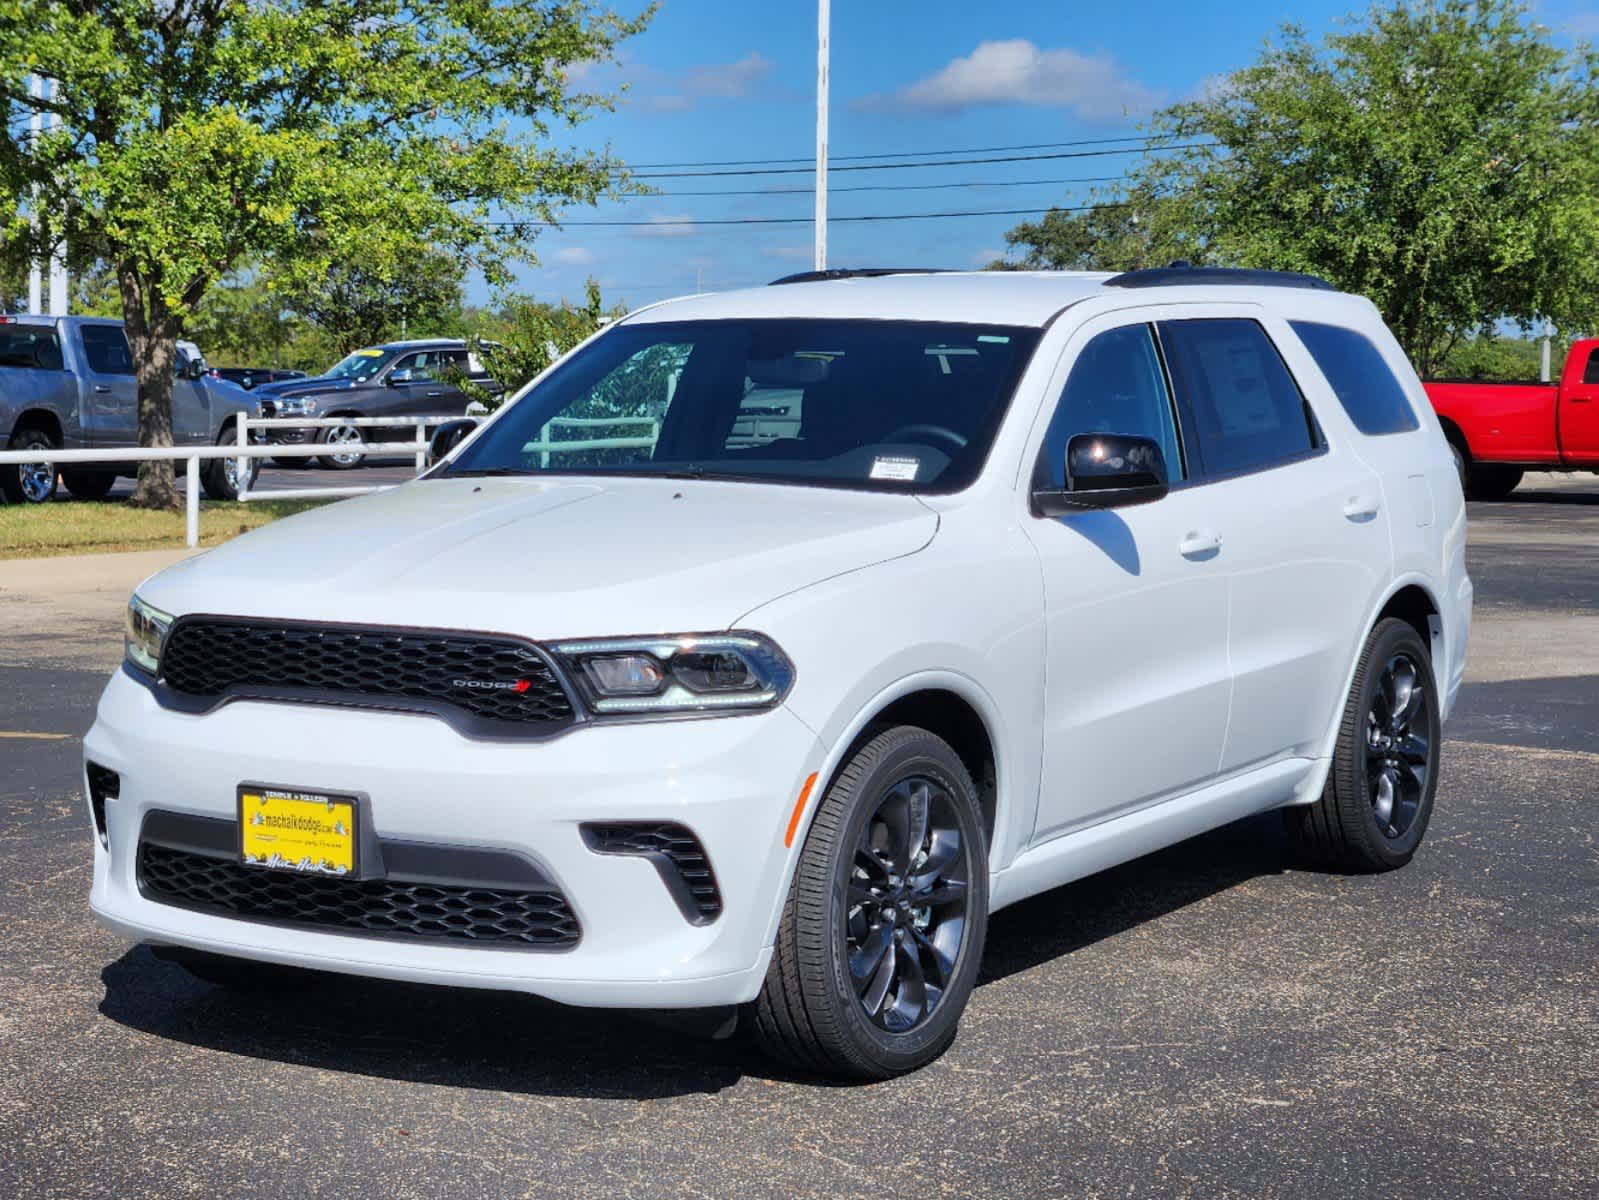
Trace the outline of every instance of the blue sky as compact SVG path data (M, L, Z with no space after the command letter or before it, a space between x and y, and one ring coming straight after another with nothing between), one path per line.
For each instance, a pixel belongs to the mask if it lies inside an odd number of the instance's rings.
M976 210L1035 210L1084 200L1098 178L1119 176L1134 160L1129 154L923 169L840 171L845 156L1105 139L1132 133L1153 107L1195 94L1213 77L1247 64L1286 18L1318 34L1361 5L1359 0L1235 0L1226 4L1159 2L1092 4L1044 0L919 0L918 4L832 0L831 216ZM650 29L623 45L620 62L579 72L581 86L602 92L628 85L618 109L561 136L565 145L610 149L627 164L809 158L814 149L815 4L807 0L665 0ZM686 292L755 284L812 265L811 175L806 173L652 179L662 194L567 212L568 226L539 238L540 266L521 271L521 288L543 299L577 298L592 274L608 300L637 305ZM1004 250L1003 232L1025 217L993 216L867 223L829 222L829 264L968 267L984 264ZM1589 0L1545 0L1536 16L1563 36L1599 39L1599 6ZM744 217L803 217L801 224L735 227L665 223ZM585 220L652 221L651 227L596 228L576 225ZM759 195L694 195L690 192L795 189ZM915 184L922 190L842 190ZM480 282L468 290L471 300L488 298Z

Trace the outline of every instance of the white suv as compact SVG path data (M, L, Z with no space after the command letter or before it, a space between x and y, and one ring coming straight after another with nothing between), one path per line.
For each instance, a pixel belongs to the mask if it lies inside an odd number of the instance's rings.
M619 321L550 369L414 483L281 521L150 578L130 604L126 666L110 681L85 744L87 789L97 835L91 905L104 923L217 982L259 983L283 965L537 994L573 1004L747 1014L766 1048L812 1071L876 1078L923 1065L949 1045L977 974L990 912L1245 815L1280 807L1308 850L1341 869L1382 870L1408 862L1429 823L1441 729L1461 682L1471 609L1462 497L1448 447L1413 371L1371 304L1304 277L1177 267L1119 275L846 273L658 305Z

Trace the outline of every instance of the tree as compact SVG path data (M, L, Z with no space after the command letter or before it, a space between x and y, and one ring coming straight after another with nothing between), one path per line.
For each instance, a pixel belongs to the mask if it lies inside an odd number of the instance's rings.
M10 117L0 135L0 242L39 253L65 237L76 253L94 252L114 269L138 379L140 444L170 445L173 344L211 287L243 265L257 265L293 286L326 278L334 264L392 260L404 248L430 244L499 283L513 260L529 258L537 229L562 209L628 186L618 164L603 156L562 151L546 144L553 125L575 123L612 104L608 97L573 90L571 67L613 57L616 44L645 25L581 0L77 0L11 0L0 9L0 94ZM178 503L170 464L144 463L133 503L164 507ZM35 110L60 116L60 129L33 140L25 116ZM33 97L26 85L30 71L48 80L45 96Z
M600 329L606 317L598 285L591 278L586 285L584 306L552 305L525 297L512 298L504 306L492 338L473 337L473 350L501 390L490 391L460 372L453 380L468 396L489 411L495 410L511 395L548 367L552 362Z
M356 261L331 264L325 275L313 280L302 277L282 294L286 305L312 323L346 351L401 335L402 331L441 335L446 324L459 324L463 274L459 262L450 255L421 246L387 268Z
M1311 272L1373 300L1423 374L1435 370L1458 340L1508 317L1527 328L1546 315L1564 330L1599 326L1599 59L1589 48L1562 50L1516 0L1428 0L1372 10L1364 20L1313 44L1300 28L1288 25L1253 65L1232 74L1201 99L1173 106L1156 116L1152 130L1178 149L1154 154L1131 180L1158 205L1166 227L1181 232L1182 256L1216 263ZM1087 257L1115 266L1116 238L1091 238ZM1069 241L1024 239L1041 258L1072 251Z
M1140 184L1129 190L1099 193L1090 204L1077 208L1052 208L1040 221L1022 223L1004 235L1008 246L1025 251L1019 260L1000 260L991 265L993 269L1124 271L1165 264L1176 259L1203 262L1205 248L1159 194L1149 184Z

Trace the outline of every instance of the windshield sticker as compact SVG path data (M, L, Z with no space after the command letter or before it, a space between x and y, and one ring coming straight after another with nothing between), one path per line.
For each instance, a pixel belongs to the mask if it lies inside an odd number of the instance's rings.
M998 344L1008 344L1010 340L1009 336L989 335L979 335L977 339L980 342Z
M874 459L869 478L876 480L915 481L921 460L913 457L899 457L879 456Z
M383 351L379 349L365 348L353 352L357 355L364 357L382 357Z

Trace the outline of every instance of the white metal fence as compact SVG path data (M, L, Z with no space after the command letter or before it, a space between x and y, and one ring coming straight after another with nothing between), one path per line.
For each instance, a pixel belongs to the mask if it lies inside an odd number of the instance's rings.
M235 459L239 501L331 499L360 495L399 485L386 484L276 489L265 492L249 491L248 460L324 457L336 452L358 453L366 457L412 455L419 475L426 467L429 448L428 428L463 418L452 414L385 418L240 418L235 427L236 444L156 448L136 447L77 450L0 451L0 466L52 463L55 467L157 461L185 461L186 545L196 547L199 539L200 463L224 459ZM548 469L555 455L621 449L648 449L655 445L661 427L658 417L574 418L557 417L542 426L538 440L524 444L523 452L538 455L540 466ZM250 441L252 434L277 428L324 429L337 427L414 429L415 440L344 445L338 452L322 441L291 444ZM555 435L562 430L588 431L617 427L646 429L637 435L561 439Z

